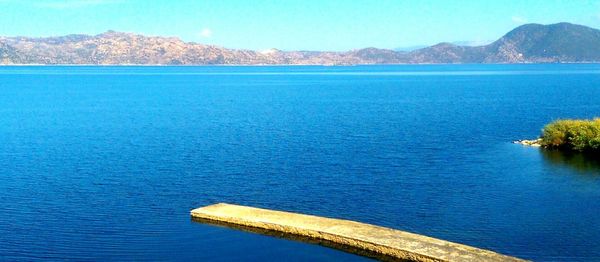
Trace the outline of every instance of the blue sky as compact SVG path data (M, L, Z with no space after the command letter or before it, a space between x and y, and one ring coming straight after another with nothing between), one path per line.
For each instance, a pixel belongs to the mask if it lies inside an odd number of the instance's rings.
M97 34L110 29L152 35L177 36L184 40L235 48L261 50L271 48L287 50L347 50L366 47L393 48L434 44L443 41L467 41L484 42L498 38L516 26L531 22L547 24L565 21L600 28L600 0L504 0L500 1L488 0L329 0L213 0L209 1L195 0L0 0L0 36L48 36L75 33Z

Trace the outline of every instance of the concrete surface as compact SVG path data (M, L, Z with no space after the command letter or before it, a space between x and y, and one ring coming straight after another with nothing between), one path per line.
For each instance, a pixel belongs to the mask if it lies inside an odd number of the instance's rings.
M324 242L326 246L337 248L350 252L386 260L431 261L524 261L520 259L481 249L402 231L348 220L336 219L286 212L221 203L191 210L191 214L194 220L206 223L220 224L240 229L272 235L287 237L319 243Z

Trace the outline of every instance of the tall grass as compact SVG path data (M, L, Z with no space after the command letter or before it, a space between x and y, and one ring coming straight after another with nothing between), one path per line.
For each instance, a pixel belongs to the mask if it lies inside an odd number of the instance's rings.
M542 131L542 137L541 145L548 148L554 148L584 152L600 152L600 117L592 120L576 120L568 119L555 121L545 126Z

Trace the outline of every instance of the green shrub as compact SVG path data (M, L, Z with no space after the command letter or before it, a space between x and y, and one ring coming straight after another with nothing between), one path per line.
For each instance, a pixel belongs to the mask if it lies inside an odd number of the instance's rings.
M568 119L555 121L545 126L542 131L542 146L549 148L556 148L577 151L600 151L600 117L593 120L574 120Z

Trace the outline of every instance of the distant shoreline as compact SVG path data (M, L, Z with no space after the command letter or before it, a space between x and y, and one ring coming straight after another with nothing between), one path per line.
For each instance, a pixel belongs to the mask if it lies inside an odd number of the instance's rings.
M534 63L405 63L383 64L332 64L334 65L326 64L186 64L182 65L168 64L0 64L0 67L58 67L62 66L77 67L275 67L282 66L280 67L299 66L297 67L308 66L335 67L366 66L408 66L415 65L413 66L426 65L536 65L567 64L576 64L591 65L596 64L600 65L600 61L595 62L568 62Z
M549 25L535 24L525 24L515 28L493 42L478 46L466 46L443 42L430 46L406 52L392 49L369 47L344 51L302 51L270 49L261 51L244 49L235 49L184 41L176 37L148 36L139 34L110 31L96 35L75 34L45 38L33 37L0 37L0 63L9 64L57 64L58 63L136 65L321 65L412 64L448 64L561 63L600 63L600 30L581 25L563 22Z

